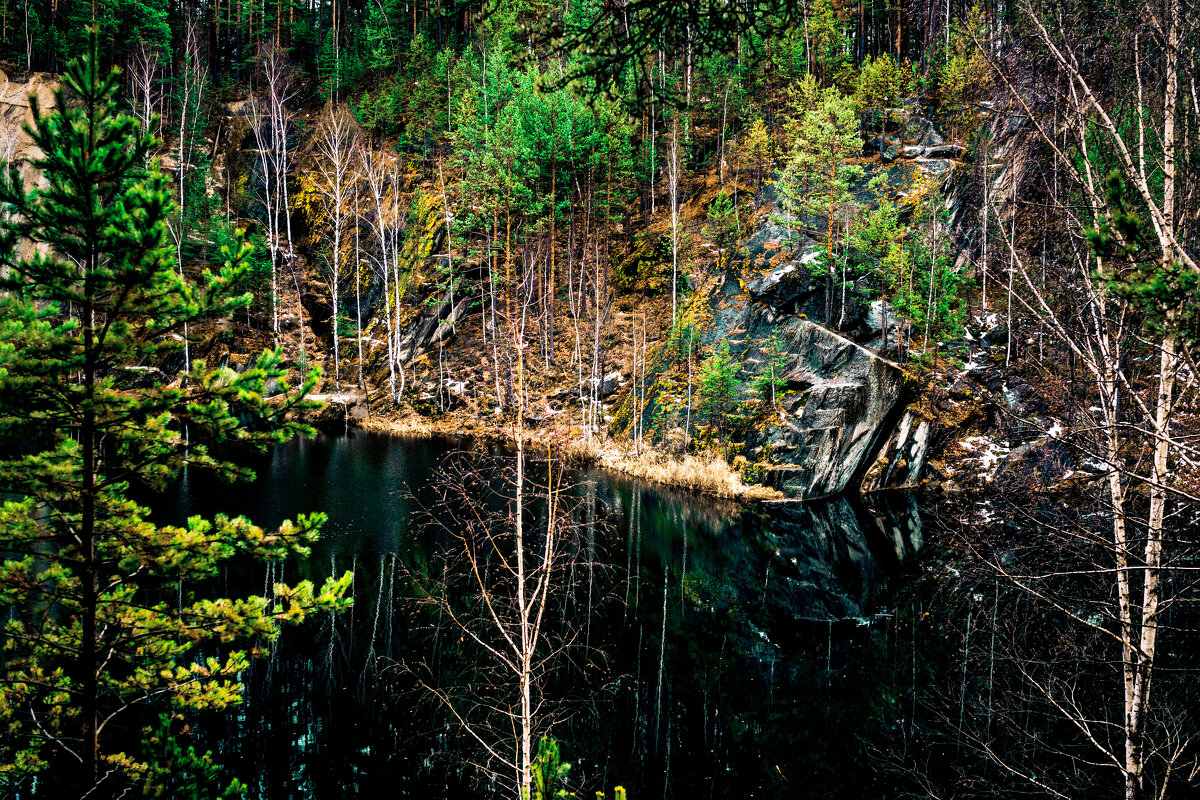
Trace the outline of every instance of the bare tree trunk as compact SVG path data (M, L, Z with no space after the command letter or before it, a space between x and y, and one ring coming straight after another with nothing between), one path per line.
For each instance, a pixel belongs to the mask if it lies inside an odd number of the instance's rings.
M264 197L268 220L268 241L272 263L273 324L277 342L279 337L278 286L278 263L283 253L280 216L285 215L288 232L288 262L292 265L290 215L286 214L289 207L287 196L288 157L287 138L291 114L286 106L296 93L286 54L269 43L260 48L258 58L259 78L264 85L259 89L266 92L265 104L253 90L249 96L256 144L263 169ZM297 309L301 331L303 326L302 303Z
M989 159L986 138L983 143L982 164L982 190L983 198L981 208L982 221L981 226L982 241L981 264L981 313L985 322L988 308L987 294L988 278L988 240L989 226L988 217L990 202L989 196L990 188L990 182L988 178Z
M324 207L326 223L332 227L333 246L328 271L331 291L335 386L340 390L340 296L344 210L350 199L351 187L350 170L357 144L354 120L347 108L330 106L329 115L318 134L317 148L319 157L317 187Z
M198 110L202 105L201 93L208 73L201 59L195 21L189 18L185 26L183 62L180 78L181 98L180 96L178 145L179 199L178 229L175 233L179 274L181 282L185 280L183 266L183 248L186 237L186 181L190 166L192 139L189 123L189 114L194 101ZM183 329L185 372L191 373L189 330L186 322Z
M271 265L272 330L277 345L280 339L278 273L279 251L278 231L273 177L273 161L271 155L272 145L267 121L256 94L252 91L249 96L249 102L252 118L252 127L256 142L256 149L263 179L263 201L267 219L266 236Z
M677 318L678 238L679 220L679 187L681 166L679 155L679 127L678 112L673 119L671 148L669 168L669 184L671 208L672 246L672 325Z
M356 308L358 385L360 389L366 390L363 373L363 349L362 344L363 334L361 297L362 267L360 238L361 220L359 205L359 189L357 178L354 183L355 227L355 300Z
M1172 471L1172 455L1181 444L1172 430L1177 376L1183 356L1179 342L1169 331L1173 312L1167 311L1168 333L1157 341L1158 358L1152 400L1146 398L1129 362L1139 361L1123 355L1123 341L1130 338L1124 302L1106 297L1092 276L1111 274L1115 268L1096 258L1095 270L1080 256L1077 277L1086 290L1086 332L1075 334L1047 296L1044 277L1039 281L1024 264L1015 246L1015 218L1009 234L1010 274L1021 277L1031 302L1010 292L1010 301L1038 314L1042 325L1062 342L1093 376L1101 419L1102 451L1106 466L1112 528L1111 548L1116 596L1115 631L1121 654L1122 718L1112 748L1097 738L1091 743L1120 768L1125 800L1165 795L1166 785L1147 786L1147 764L1152 757L1163 757L1160 743L1148 741L1147 721L1152 718L1152 683L1156 667L1164 573L1171 565L1164 552L1168 501L1177 480ZM1150 135L1145 128L1156 117L1142 80L1142 62L1148 60L1140 32L1132 35L1137 80L1133 130L1118 126L1068 47L1074 44L1064 35L1053 35L1032 5L1023 9L1068 86L1071 136L1078 141L1073 151L1031 114L1043 142L1055 152L1055 181L1060 167L1072 178L1090 207L1090 219L1077 220L1077 228L1097 225L1114 212L1098 178L1108 172L1108 164L1096 161L1098 141L1115 157L1126 185L1132 186L1158 240L1160 262L1196 269L1194 258L1179 243L1185 239L1176 220L1175 162L1179 16L1178 0L1168 0L1164 7L1145 8L1163 39L1162 129ZM1145 486L1150 497L1144 524L1130 524L1129 490ZM1145 156L1145 142L1153 134L1162 144L1161 169ZM1028 113L1026 98L1018 91L1014 96ZM1148 475L1140 455L1150 450ZM1140 551L1134 530L1145 529ZM1065 218L1072 219L1073 207L1063 206ZM1160 179L1161 195L1151 188Z
M391 289L390 280L392 249L392 239L390 232L393 223L389 221L386 166L381 155L369 148L363 153L362 162L364 174L374 207L372 230L379 249L379 260L378 267L383 280L383 313L386 331L386 349L389 372L389 393L393 404L397 404L403 388L403 372L401 369L401 387L397 388L396 377L397 368L396 339L393 332L393 317L391 305Z

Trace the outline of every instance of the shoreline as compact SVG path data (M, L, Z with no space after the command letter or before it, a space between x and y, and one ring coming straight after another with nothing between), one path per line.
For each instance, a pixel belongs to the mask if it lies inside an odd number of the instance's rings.
M555 451L568 463L590 465L651 483L715 498L748 504L789 500L782 492L761 484L747 483L723 457L687 454L681 458L652 446L635 449L599 433L590 439L579 439L579 432L552 426L525 427L526 441L538 447ZM433 421L417 415L399 416L372 414L357 419L348 413L340 420L324 417L331 404L327 405L313 413L309 423L321 431L356 428L367 432L399 437L430 438L441 436L464 439L475 438L512 444L515 440L511 424L488 424L473 418L461 419L452 414Z

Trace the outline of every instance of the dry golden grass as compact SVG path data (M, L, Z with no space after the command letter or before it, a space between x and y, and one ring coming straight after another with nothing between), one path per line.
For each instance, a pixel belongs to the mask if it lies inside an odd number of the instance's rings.
M686 456L678 458L656 450L644 450L639 453L624 448L610 440L602 442L598 437L587 441L577 430L541 429L525 431L528 445L549 448L555 456L572 465L595 465L642 480L720 498L747 501L779 500L784 497L779 491L761 485L744 483L738 473L720 456ZM361 423L362 428L372 432L420 438L428 438L439 435L474 435L510 437L511 431L462 419L447 418L433 423L418 416L391 418L374 415Z
M372 416L360 422L361 428L370 432L420 439L428 439L442 432L435 426L420 417L408 417L397 419L376 416Z
M720 456L709 457L686 455L681 459L658 452L632 453L611 448L598 449L592 459L601 466L644 480L722 498L745 501L776 500L784 497L779 491L761 485L744 483L736 471Z
M569 438L564 441L555 441L550 443L554 454L570 465L588 465L601 463L603 451L599 444L599 440L595 439L591 441L581 438Z

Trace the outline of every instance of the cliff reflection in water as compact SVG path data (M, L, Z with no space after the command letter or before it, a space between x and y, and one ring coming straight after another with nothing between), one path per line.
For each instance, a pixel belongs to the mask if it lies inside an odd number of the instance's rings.
M841 498L814 504L781 503L748 510L594 471L573 474L569 595L555 605L556 613L574 618L582 648L560 663L544 684L561 720L555 727L578 797L623 784L632 797L887 797L867 763L866 742L899 711L912 664L883 608L902 562L922 545L919 517L911 498L879 498L869 505ZM252 796L273 800L294 798L413 796L489 797L499 784L471 765L481 761L474 743L439 704L422 701L406 665L465 678L463 644L450 626L432 621L411 602L414 570L429 570L440 543L424 522L439 502L432 479L439 460L459 445L437 440L411 441L357 434L295 442L259 459L257 482L229 487L192 474L159 507L169 519L218 510L244 514L264 526L305 511L324 510L330 515L324 538L307 561L223 576L232 589L257 590L280 578L314 577L354 568L354 610L308 627L288 630L249 673L247 703L229 718L197 719L197 728L233 773L250 783Z

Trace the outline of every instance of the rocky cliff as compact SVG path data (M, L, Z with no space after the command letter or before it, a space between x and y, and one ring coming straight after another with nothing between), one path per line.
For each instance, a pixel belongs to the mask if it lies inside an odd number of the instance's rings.
M811 269L817 245L792 231L795 220L779 208L777 188L767 185L755 224L737 255L717 279L700 288L687 316L697 322L696 349L710 354L719 341L727 344L738 369L736 398L730 413L734 455L747 474L783 491L790 498L809 500L844 493L917 487L925 473L936 428L935 418L914 404L920 388L912 373L879 354L886 343L895 340L896 317L879 297L878 278L867 276L850 282L828 302L826 280ZM896 122L886 138L867 141L866 151L882 155L863 160L867 172L857 191L865 204L875 201L868 186L875 175L885 178L879 190L901 200L918 185L938 184L949 189L966 153L962 146L947 142L933 121L914 106L893 112ZM675 447L690 437L697 419L682 402L678 344L668 344L652 359L646 375L628 387L618 403L612 428L618 436L643 436ZM783 346L775 368L785 385L770 404L748 390L769 362L768 343L774 336ZM816 324L832 306L830 326Z
M736 452L746 461L753 476L798 500L825 497L859 488L855 482L872 463L883 442L894 432L914 385L901 367L844 337L797 314L789 314L756 299L731 271L693 307L692 314L712 320L700 326L695 347L707 350L721 340L728 344L733 360L741 365L737 392L729 414L738 418ZM620 436L647 435L671 445L691 435L688 408L683 405L674 354L660 352L641 387L633 383L620 400L613 429ZM753 396L747 387L767 360L766 344L775 333L783 338L778 374L783 384L773 404ZM873 489L892 487L890 476L871 485Z
M0 69L0 157L4 162L17 164L20 176L27 189L44 185L43 174L29 162L43 155L24 127L33 121L33 113L30 98L34 96L43 112L54 107L53 91L58 87L58 80L45 73L33 73L25 75L9 74ZM21 243L23 248L30 247L29 243Z

